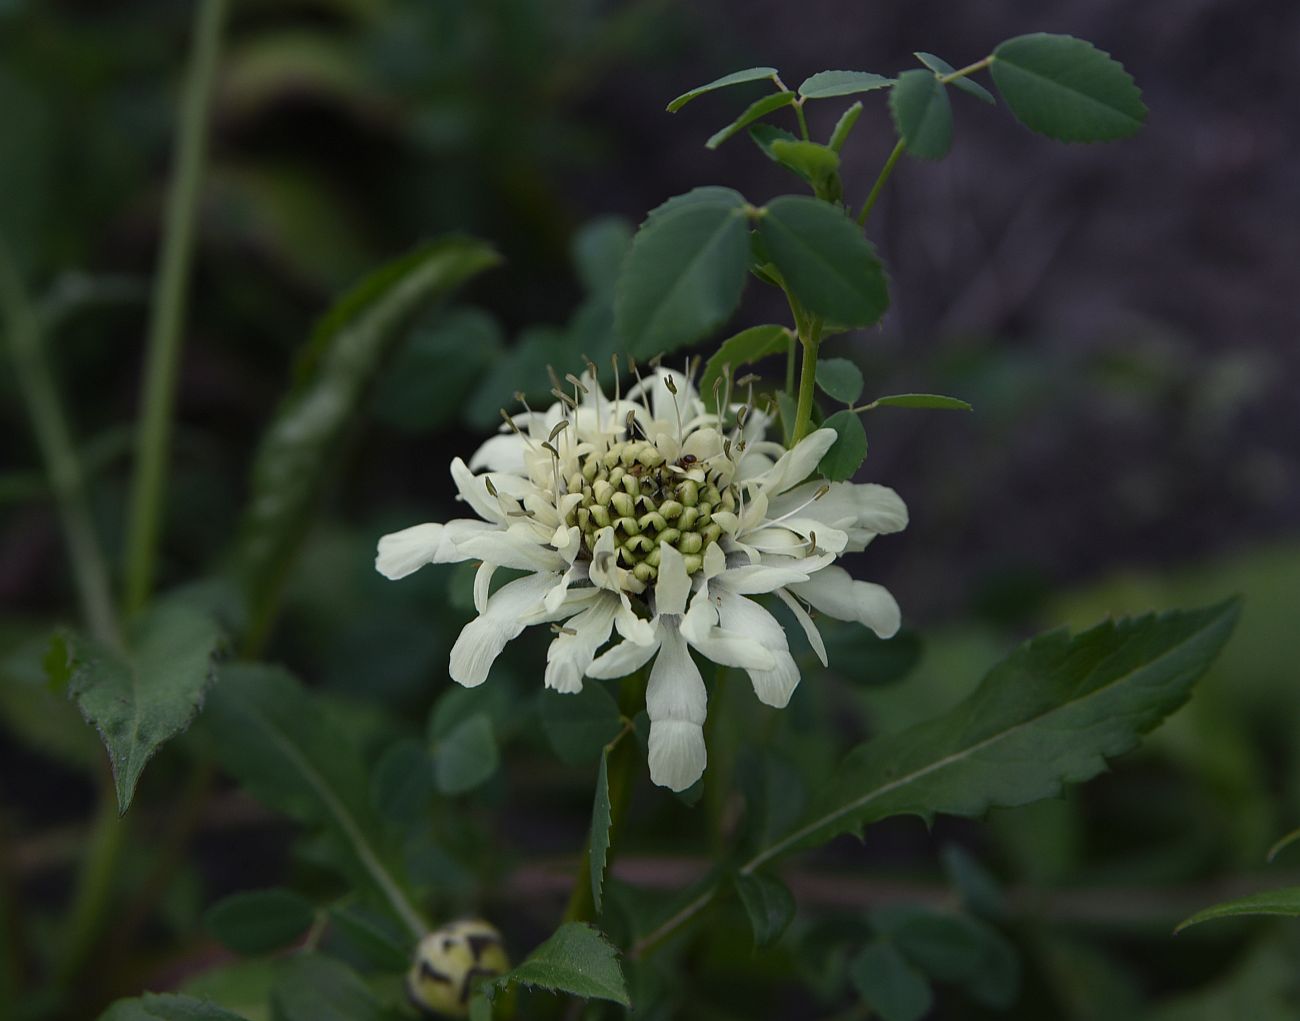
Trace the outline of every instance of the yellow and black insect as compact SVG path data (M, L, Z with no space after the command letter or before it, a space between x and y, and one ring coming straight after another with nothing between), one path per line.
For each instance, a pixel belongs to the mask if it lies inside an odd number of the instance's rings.
M463 1017L468 1014L469 1001L476 980L498 976L510 968L499 931L482 920L460 920L441 927L426 935L419 943L406 982L409 999L421 1011L434 1016Z

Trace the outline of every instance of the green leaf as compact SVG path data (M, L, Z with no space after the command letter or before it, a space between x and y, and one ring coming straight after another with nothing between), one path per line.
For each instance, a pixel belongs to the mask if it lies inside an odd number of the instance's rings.
M203 703L204 693L214 678L213 659L221 638L218 626L209 616L185 605L162 603L148 610L131 625L126 655L99 642L77 641L67 690L88 722L95 726L109 754L120 812L125 813L146 763L163 743L186 729Z
M619 279L615 308L617 331L631 354L644 358L676 349L696 341L726 321L736 307L745 281L749 258L745 197L728 188L698 189L669 201L651 214L635 238Z
M973 96L990 105L996 105L996 99L988 90L968 77L962 77L950 81L951 85ZM956 70L952 65L934 54L918 51L913 54L919 61L938 76L952 75Z
M1005 893L997 879L986 869L984 865L959 845L949 844L941 851L941 859L945 874L951 884L960 893L963 903L969 910L986 916L999 917L1005 915L1007 908Z
M433 764L425 745L413 739L403 739L388 749L378 762L371 778L370 795L371 803L382 818L398 824L412 824L426 818L434 796Z
M766 208L758 229L770 255L793 293L810 312L845 326L867 326L879 321L888 307L888 294L883 268L873 248L860 229L832 205L806 196L783 196L772 201Z
M858 366L848 359L840 358L825 358L817 361L815 378L818 386L831 397L845 404L852 405L861 395L864 384L863 376Z
M219 763L260 801L303 823L322 826L346 855L351 878L368 886L385 900L413 934L422 935L428 928L380 855L372 835L379 829L370 809L364 766L358 750L312 697L287 672L266 666L236 665L224 667L204 717Z
M599 914L602 909L604 880L610 845L610 831L612 824L612 810L609 793L608 770L608 750L601 755L594 800L591 827L589 865L591 886L595 911Z
M598 681L588 681L579 692L568 694L547 690L541 694L540 711L542 725L551 746L563 761L572 765L582 765L596 757L621 728L621 716L617 703L604 684Z
M758 948L765 948L777 942L793 919L796 909L795 900L787 886L777 878L757 873L747 874L737 874L734 880L737 892L751 923L755 944Z
M890 97L890 107L896 128L909 153L924 159L938 159L946 155L951 146L953 130L951 108L945 87L934 74L924 70L916 69L901 73Z
M439 791L446 795L459 795L478 787L494 774L499 764L499 755L491 722L485 713L477 713L455 726L433 749L435 779Z
M204 915L204 924L210 934L230 950L248 956L266 953L292 943L310 927L315 917L315 906L301 895L283 887L263 890L242 892L227 897L212 906Z
M611 293L616 285L623 261L631 245L633 232L629 223L621 217L605 216L591 221L581 226L576 233L571 244L573 263L586 291L591 294Z
M860 71L840 71L832 70L819 72L806 79L798 88L799 95L806 99L835 97L868 92L888 87L894 83L893 79L872 73Z
M813 185L818 198L828 202L838 201L843 193L839 173L840 161L837 151L815 142L777 138L770 141L769 148L773 158Z
M266 627L281 584L318 503L319 488L338 465L348 429L362 411L364 399L393 349L417 315L432 302L443 298L472 277L501 261L486 244L469 238L453 237L431 242L373 272L339 300L318 323L302 355L292 390L264 435L253 463L250 499L241 523L234 563L249 600L255 636Z
M998 89L1014 116L1029 129L1066 142L1089 142L1113 140L1133 136L1145 123L1147 112L1138 87L1121 64L1086 41L1066 35L1038 33L1012 38L995 48L990 71Z
M1286 849L1300 840L1300 829L1296 829L1287 834L1277 841L1268 851L1266 857L1267 861L1271 862Z
M872 917L873 925L881 935L887 937L905 957L933 979L962 985L971 996L988 1006L1006 1011L1014 1002L1021 986L1019 960L1014 949L996 929L984 922L966 915L902 905L898 908L877 910Z
M847 108L836 123L827 145L837 153L841 152L846 141L861 115L863 108L861 101L857 101Z
M953 410L971 411L972 407L968 402L948 396L931 394L910 393L910 394L891 395L875 399L863 410L869 410L878 407L894 407L918 409Z
M178 991L201 1000L207 1000L251 1021L271 1021L270 998L276 963L273 958L235 959L226 964L210 968L188 979Z
M767 79L774 79L778 73L777 69L769 67L755 67L728 74L704 85L696 87L682 94L670 102L666 108L668 112L676 112L698 96L714 91L736 85Z
M1226 644L1239 614L1239 602L1234 600L1206 609L1108 621L1074 637L1062 629L1031 639L989 673L970 696L937 718L857 747L846 759L807 820L746 864L747 872L788 851L816 845L886 817L910 812L928 819L939 813L976 817L992 807L1018 806L1056 795L1064 784L1088 779L1105 769L1106 759L1132 749L1143 735L1186 700L1193 684Z
M272 997L277 1021L385 1021L385 1011L360 976L340 961L314 953L305 953L284 960L278 975Z
M513 983L571 994L588 999L609 1000L626 1007L630 1004L616 950L597 929L584 923L572 922L563 925L514 969L483 986L483 991L491 997Z
M357 963L367 969L393 973L403 973L410 965L411 951L409 936L396 928L387 915L379 913L360 904L351 903L331 907L329 913L332 939L342 938L349 952L348 960L360 959Z
M782 325L769 324L749 328L725 340L706 364L699 385L699 392L712 407L714 380L725 379L725 370L729 365L733 378L741 374L737 371L743 366L755 363L770 355L783 353L788 349L791 339L789 330Z
M755 101L732 122L713 134L705 143L706 148L715 149L750 124L775 111L794 104L796 97L792 92L779 92Z
M100 1021L247 1021L243 1016L231 1012L210 1002L185 995L147 993L140 997L117 1001L100 1016Z
M857 413L847 410L835 413L825 420L823 427L835 430L838 438L824 456L818 466L818 471L830 481L845 481L853 477L865 460L868 446L865 431Z
M883 1021L918 1021L928 1013L932 1005L933 997L929 984L921 973L914 967L889 942L877 941L867 945L849 964L849 974L855 988L864 1000Z
M1177 933L1190 926L1217 919L1244 916L1300 916L1300 885L1251 894L1212 906L1196 913L1179 924L1173 932Z

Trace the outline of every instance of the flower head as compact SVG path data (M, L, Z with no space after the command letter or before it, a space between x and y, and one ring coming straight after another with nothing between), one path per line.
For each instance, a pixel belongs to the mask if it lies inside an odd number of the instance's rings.
M786 706L800 677L781 624L754 596L771 594L789 606L824 665L827 653L808 608L863 624L887 638L900 626L898 605L882 586L854 580L834 562L841 554L862 550L876 536L905 528L907 509L893 490L877 485L807 481L837 436L832 429L817 430L789 450L764 438L771 419L751 403L719 401L722 412L711 412L686 375L659 368L624 394L604 395L593 365L581 378L569 376L549 410L508 416L501 432L482 445L468 464L455 458L450 470L460 497L478 517L418 525L380 538L376 566L388 578L399 579L429 563L480 561L473 592L478 616L465 627L450 652L451 678L466 686L481 684L505 645L531 624L551 623L557 632L548 650L544 684L561 692L577 692L586 678L619 678L651 663L645 706L651 722L649 763L653 781L677 791L692 785L705 769L706 688L690 649L719 664L747 670L759 700L776 707ZM528 573L492 591L492 574L503 566Z

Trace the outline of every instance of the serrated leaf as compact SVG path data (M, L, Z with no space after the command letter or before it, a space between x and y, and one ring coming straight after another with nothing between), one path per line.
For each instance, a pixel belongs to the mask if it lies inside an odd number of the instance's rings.
M1300 916L1300 885L1251 894L1210 907L1196 913L1179 924L1173 932L1178 933L1184 929L1207 921L1231 917L1248 916Z
M697 340L723 323L735 309L746 279L749 251L744 197L729 189L708 187L677 197L651 214L635 238L619 279L615 308L617 330L629 353L644 358L678 349Z
M292 943L310 927L315 917L315 907L309 900L293 891L281 887L262 890L241 892L227 897L213 905L204 915L204 924L209 933L227 948L242 955L251 956L269 952Z
M337 464L344 441L384 363L418 313L501 260L495 251L475 239L452 237L431 242L371 273L337 302L318 323L300 359L293 388L261 440L253 465L250 498L241 522L234 563L250 603L254 632L265 629L281 583L316 508L319 489Z
M890 96L890 107L896 129L910 154L926 159L938 159L946 155L951 146L953 131L951 108L945 87L931 72L915 69L901 73Z
M140 997L115 1002L100 1017L100 1021L247 1021L242 1015L236 1014L208 1001L185 995L147 993Z
M612 808L610 800L608 776L608 750L601 757L593 805L590 841L589 868L593 901L597 915L602 911L604 880L610 845L610 831L612 824Z
M413 934L422 934L427 928L379 852L373 834L379 829L371 811L361 755L349 738L293 678L281 669L256 665L233 665L224 667L204 717L219 763L260 801L302 823L324 827L347 857L349 878L368 887L384 899Z
M818 198L827 202L837 202L843 194L839 175L840 161L837 152L827 146L809 141L775 138L768 145L773 159L813 185Z
M495 773L499 763L499 755L491 722L485 713L478 713L456 725L433 749L435 779L439 791L447 795L463 794L481 785Z
M950 81L952 86L966 92L971 95L990 105L996 105L996 99L988 90L968 77L962 77ZM934 54L919 51L914 53L918 60L937 75L944 76L953 74L956 70L952 65Z
M371 778L370 791L371 804L382 818L398 824L412 824L426 817L434 796L433 764L425 745L413 739L406 739L396 743L387 750L376 765Z
M865 431L857 413L847 410L835 413L825 420L822 427L834 429L838 437L818 465L818 471L830 481L844 481L851 479L865 461L868 447Z
M110 758L120 812L125 813L146 763L163 743L185 730L196 715L214 675L213 660L221 638L219 627L208 615L185 605L162 603L148 610L131 625L126 654L91 640L77 641L67 689L85 718L98 730Z
M572 922L563 925L514 969L481 987L490 997L512 984L517 984L571 994L582 998L608 1000L626 1007L630 1005L616 950L597 929L584 923Z
M849 405L855 403L862 393L864 382L861 370L852 361L842 358L824 358L817 361L815 378L817 385L827 394L836 400Z
M860 229L832 205L806 196L783 196L768 203L757 230L780 273L797 298L811 312L843 326L867 326L879 321L888 307L888 294L883 268L872 246Z
M794 898L787 886L777 878L757 873L749 874L737 874L734 880L737 892L750 920L755 944L759 948L766 948L777 942L795 916L796 906Z
M978 816L990 808L1022 805L1055 795L1065 783L1085 780L1104 770L1107 759L1135 747L1140 737L1186 700L1195 681L1211 663L1230 636L1239 613L1238 600L1205 609L1109 621L1077 636L1059 629L1029 641L991 671L968 698L935 719L857 747L846 759L807 820L748 862L743 871L752 871L767 861L796 848L814 846L875 821L897 814Z
M874 400L864 410L880 407L894 407L918 409L951 410L972 410L972 406L966 401L943 395L912 393L885 396Z
M861 101L857 101L847 108L838 120L827 143L830 148L837 153L841 152L846 141L861 115L863 108Z
M277 1021L385 1021L385 1011L360 976L340 961L314 953L305 953L284 960L277 975L272 997Z
M778 92L755 101L748 107L733 121L712 135L705 143L706 148L715 149L747 126L775 111L794 104L796 100L794 93L788 92Z
M677 112L693 99L710 92L736 85L767 79L774 79L778 73L777 69L769 67L755 67L731 73L706 84L694 88L678 96L667 105L667 112Z
M829 70L816 73L808 78L799 86L798 92L804 99L827 98L868 92L887 87L893 84L893 79L873 73L858 71Z
M1147 112L1139 89L1121 64L1088 42L1066 35L1035 33L1006 40L994 50L990 71L996 86L1015 117L1029 129L1061 141L1080 142L1108 141L1128 137L1136 133L1145 123Z
M584 764L596 757L621 728L621 716L617 703L603 683L589 680L578 693L567 694L547 690L542 692L539 710L543 728L551 746L562 760L571 765Z
M700 380L699 392L709 405L713 407L714 381L724 378L724 371L729 365L733 378L742 374L737 371L742 367L753 364L771 355L785 352L791 342L789 330L784 326L769 324L749 328L725 340L706 364Z
M883 1021L918 1021L928 1013L933 1001L932 991L924 976L903 957L896 948L883 940L867 944L850 962L849 975L857 992Z

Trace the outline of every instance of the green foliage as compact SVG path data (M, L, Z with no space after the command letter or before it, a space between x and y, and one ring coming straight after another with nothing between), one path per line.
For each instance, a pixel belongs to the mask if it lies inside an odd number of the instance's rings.
M643 359L687 345L720 326L735 308L744 285L749 258L744 197L728 188L702 188L672 199L652 212L636 236L620 277L615 307L616 326L629 352Z
M379 760L371 778L370 797L372 805L380 817L398 824L412 825L426 816L434 795L434 767L429 753L422 743L413 739L404 739L391 746Z
M908 152L923 159L939 159L946 155L951 147L953 130L951 107L945 87L934 74L917 68L901 73L890 95L890 108L896 129Z
M497 253L479 241L455 237L434 241L370 274L332 307L317 325L300 361L293 389L264 436L253 466L250 498L241 529L235 564L253 610L254 634L265 629L280 583L311 516L323 481L336 466L344 439L385 362L415 317L431 303L443 298L477 274L497 264Z
M858 100L847 108L837 122L827 143L830 148L837 153L841 151L858 120L863 110L863 104Z
M184 995L147 993L142 997L115 1002L101 1017L99 1021L246 1021L243 1017L205 1001Z
M163 743L185 730L195 716L214 677L213 659L222 636L215 622L205 614L182 605L162 603L146 611L131 627L128 638L130 651L123 652L90 639L79 639L72 645L70 661L60 639L54 665L61 676L67 670L66 687L87 721L96 727L110 756L120 812L126 812L146 763Z
M204 924L213 937L234 952L245 955L257 955L281 948L293 942L309 928L315 918L315 907L310 901L293 891L282 888L241 892L225 898L211 907L204 915Z
M476 713L457 724L433 746L434 775L438 790L445 795L464 794L486 782L497 770L499 763L499 754L491 721L485 713Z
M879 321L888 307L889 301L883 268L871 244L851 221L829 204L804 196L785 196L769 202L759 223L759 233L789 289L808 311L844 326L867 326Z
M715 381L723 379L726 370L729 366L734 379L741 375L740 368L754 364L771 355L785 353L792 341L788 328L774 324L750 327L725 340L707 362L700 379L699 391L706 401L713 401Z
M817 197L829 202L838 201L842 193L839 171L840 161L835 149L814 142L774 138L768 147L775 161L790 169L813 186Z
M931 394L900 394L877 398L871 402L868 408L885 407L894 407L918 409L949 410L973 410L968 402L948 396Z
M756 873L735 875L734 882L737 893L750 921L755 945L760 948L766 948L779 940L795 916L796 908L794 897L786 885L777 877Z
M838 433L835 442L823 457L818 466L818 471L832 482L850 480L865 461L868 445L864 428L857 413L849 410L834 413L821 425Z
M286 959L277 972L272 998L278 1021L385 1021L390 1016L360 977L340 961L315 953L305 953Z
M854 987L867 1005L885 1021L918 1021L928 1013L932 1005L933 995L924 975L905 958L893 944L879 940L868 944L854 957L849 966L849 971Z
M807 78L799 87L798 92L801 97L808 99L837 97L874 91L894 84L893 80L877 74L859 71L822 71Z
M1122 65L1086 41L1065 35L1038 33L1013 38L996 47L990 69L997 88L1015 117L1030 129L1062 142L1108 141L1132 136L1144 125L1147 113L1140 91Z
M966 915L909 907L876 911L872 917L873 927L899 950L903 956L932 980L960 985L973 999L991 1008L1006 1011L1016 1000L1020 983L1019 959L1014 948L991 925Z
M862 745L848 756L806 821L755 859L758 864L794 848L812 846L890 815L913 813L928 819L937 813L977 815L994 806L1020 805L1056 794L1064 783L1086 780L1105 768L1106 759L1134 747L1139 737L1185 701L1193 683L1213 660L1232 632L1239 610L1236 601L1198 611L1176 612L1104 623L1075 637L1058 630L1029 641L991 671L969 698L930 722Z
M1231 917L1268 915L1294 917L1300 916L1300 887L1287 887L1250 894L1203 909L1181 922L1174 931L1179 932L1186 928L1208 921Z
M578 693L562 694L548 690L543 692L540 701L540 713L542 725L551 746L562 760L573 765L585 764L596 758L622 727L621 715L616 701L602 682L589 680Z
M996 105L996 99L989 91L968 77L957 77L950 82L954 87L971 95L990 105ZM957 71L951 64L934 54L918 51L913 54L923 64L938 76L948 76L953 74Z
M864 385L863 373L852 361L842 358L820 358L816 367L816 383L821 390L834 399L845 404L853 405L861 395Z
M610 848L612 817L608 772L608 750L601 755L593 805L591 825L589 861L590 880L594 907L598 915L602 911L606 867Z
M777 69L769 67L754 67L725 75L709 83L692 89L672 100L666 108L668 112L676 112L696 97L714 91L736 85L767 79L774 79L777 74Z
M706 148L714 149L749 125L775 111L790 106L796 102L795 94L788 92L779 92L758 100L753 103L734 120L709 138L706 142Z
M484 993L493 998L511 985L520 985L567 993L587 999L608 1000L626 1007L631 1005L615 949L598 930L584 923L570 922L563 925L513 970L482 986Z

